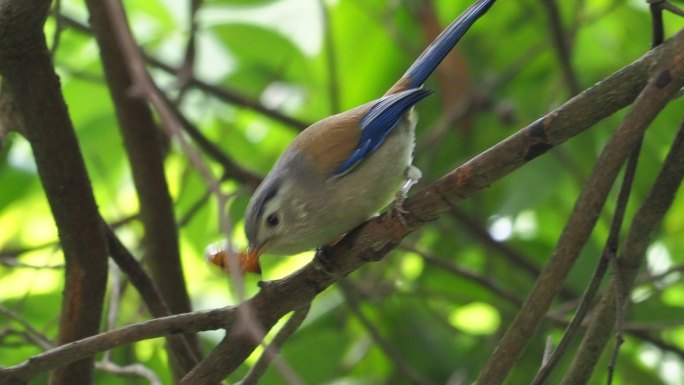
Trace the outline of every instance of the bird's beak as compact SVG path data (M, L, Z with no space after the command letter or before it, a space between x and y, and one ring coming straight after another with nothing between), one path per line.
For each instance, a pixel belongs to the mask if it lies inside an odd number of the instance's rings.
M219 251L207 254L206 259L211 263L222 268L224 271L229 273L233 264L237 261L238 271L242 275L249 273L261 274L261 270L259 262L259 258L262 248L255 248L249 247L247 252L232 251L225 249L219 250ZM230 261L230 258L236 258L236 261Z
M243 257L240 262L240 266L243 272L249 272L259 274L261 274L261 270L259 262L259 258L261 254L263 249L263 244L261 247L257 247L249 246L246 253L243 254Z

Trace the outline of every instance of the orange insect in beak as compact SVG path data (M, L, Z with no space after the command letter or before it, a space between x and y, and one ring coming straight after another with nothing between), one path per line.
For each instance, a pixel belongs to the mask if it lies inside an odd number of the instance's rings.
M236 261L239 268L239 273L242 274L250 273L261 274L261 270L259 260L260 253L258 249L254 249L250 248L246 253L234 250L222 249L218 251L207 253L206 258L209 262L217 266L221 267L224 271L229 272L232 264L229 258L236 258Z

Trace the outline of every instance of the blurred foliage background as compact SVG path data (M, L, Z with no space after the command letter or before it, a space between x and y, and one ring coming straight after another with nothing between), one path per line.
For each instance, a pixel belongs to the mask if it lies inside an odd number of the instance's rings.
M319 295L303 327L283 346L282 357L307 384L398 384L406 382L375 333L413 370L431 383L454 384L472 382L534 282L534 274L549 256L598 153L624 114L615 115L500 181L410 237L385 260L365 266L348 278L344 291L336 286ZM198 82L232 91L305 124L379 97L404 72L433 35L469 5L470 1L327 0L205 0L196 15L194 81L186 84L178 74L153 64L149 68L157 84L177 101L183 112L206 136L243 167L263 176L300 128L290 122L226 100ZM423 170L425 185L558 106L570 97L641 56L649 49L651 23L646 1L591 0L559 3L561 21L570 42L570 65L580 89L574 89L564 77L551 34L550 20L542 0L499 1L467 34L439 74L427 83L437 93L420 104L415 165ZM54 62L85 159L101 213L136 255L141 255L137 197L93 37L77 24L87 25L88 15L82 1L62 0L46 24L46 35L54 50ZM4 135L0 157L0 302L49 339L56 336L63 284L63 256L57 242L57 234L27 142L16 132ZM684 385L684 199L680 194L649 248L646 265L627 313L627 327L646 331L663 345L628 335L619 357L615 383ZM225 274L204 261L206 246L222 241L216 200L207 196L208 186L175 142L170 142L165 169L179 223L183 270L195 310L234 304L238 299ZM190 32L190 2L170 0L123 1L138 42L149 56L175 69L184 61ZM572 272L565 291L509 379L508 384L526 384L539 367L547 336L557 342L578 298L590 278L606 237L615 200L614 193L590 241ZM647 132L626 223L648 191L684 114L684 99L669 105ZM0 315L0 365L7 366L19 363L44 349L26 338L25 326ZM162 340L150 340L114 350L111 359L120 364L141 362L167 383L171 381ZM232 198L227 209L235 245L245 247L242 216L250 194L249 188L230 178L220 185ZM123 288L114 327L147 319L138 295L112 265L110 284ZM263 280L283 277L311 259L312 252L286 258L262 257ZM143 384L149 381L97 371L96 384ZM684 20L666 13L666 37L684 27ZM590 383L604 383L609 354L604 354ZM272 367L261 381L265 384L286 383ZM222 333L202 333L204 348L211 349ZM258 350L230 380L238 381L258 356ZM257 292L257 277L247 277L247 296ZM556 371L556 381L569 363L569 353ZM217 178L223 169L207 158Z

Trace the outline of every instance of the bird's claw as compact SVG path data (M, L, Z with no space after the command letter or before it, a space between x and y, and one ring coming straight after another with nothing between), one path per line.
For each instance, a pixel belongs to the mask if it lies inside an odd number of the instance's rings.
M405 171L405 175L407 179L401 189L397 192L390 211L391 216L398 219L404 226L408 226L403 215L409 213L404 207L404 203L411 187L417 183L422 178L422 172L416 167L410 164Z

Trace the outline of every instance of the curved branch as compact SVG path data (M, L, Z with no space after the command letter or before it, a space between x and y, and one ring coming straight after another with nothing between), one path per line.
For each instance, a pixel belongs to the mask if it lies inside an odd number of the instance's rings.
M7 384L26 382L43 372L48 371L110 349L143 340L165 336L224 328L228 329L232 326L235 315L235 308L231 307L175 315L151 320L103 333L59 346L32 357L28 360L18 365L0 369L0 383Z
M427 222L434 220L453 206L507 175L524 164L583 131L632 102L647 83L655 63L666 60L677 52L684 52L684 29L672 39L635 62L575 97L559 108L472 159L465 164L436 181L405 201L408 213L403 215L406 225L386 214L377 217L360 226L334 246L320 249L313 261L288 277L263 284L260 292L241 306L250 306L263 330L269 330L283 315L312 301L318 293L367 262L381 259L407 235ZM181 381L181 385L211 383L218 382L238 367L257 345L252 336L240 331L243 327L235 327L202 362Z
M404 237L448 210L454 205L480 191L551 148L584 131L600 120L623 108L635 99L654 71L655 63L666 60L677 52L684 52L684 31L680 31L673 39L582 93L554 111L494 146L407 199L404 206L409 212L403 216L408 226L386 214L375 218L360 226L336 245L320 250L313 261L291 275L281 279L262 283L258 294L239 306L249 306L263 330L268 330L284 315L309 304L320 292L369 261L380 259ZM216 383L239 366L258 344L234 316L236 308L223 309L187 314L150 321L127 328L151 328L156 325L154 330L128 337L125 341L98 342L98 348L91 346L89 351L74 357L77 345L89 341L92 345L102 336L121 332L124 328L77 342L68 353L64 351L48 351L16 367L0 369L0 380L14 380L18 372L25 378L30 378L44 371L116 346L173 333L206 330L228 326L229 331L226 336L209 355L182 380L182 384ZM50 365L37 359L47 360L47 355L61 354L60 361L50 357ZM173 326L163 323L175 320Z

